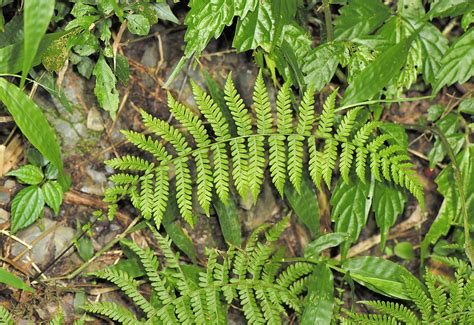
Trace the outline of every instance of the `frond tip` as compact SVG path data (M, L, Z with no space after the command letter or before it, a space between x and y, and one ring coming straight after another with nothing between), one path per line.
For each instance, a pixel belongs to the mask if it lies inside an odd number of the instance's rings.
M253 109L248 108L237 91L230 75L227 79L224 90L226 110L221 107L193 81L192 88L200 115L169 95L168 104L173 115L180 124L180 129L141 110L142 117L148 132L146 136L135 131L123 131L126 139L146 154L139 156L128 155L107 161L108 166L123 172L109 178L117 184L109 191L106 199L115 207L118 200L128 195L146 219L153 218L158 227L166 209L169 193L176 193L180 213L188 223L193 224L193 195L204 212L209 215L213 192L226 204L232 185L243 198L250 192L255 203L261 190L267 165L274 185L282 197L285 183L288 179L295 189L299 192L303 171L307 168L316 187L320 188L323 181L330 189L334 172L338 168L344 181L348 181L351 173L365 182L371 172L375 180L390 182L408 190L423 204L423 189L416 176L405 148L393 144L393 138L388 134L377 135L378 121L360 122L357 118L362 108L358 107L348 111L341 117L336 114L336 90L327 98L317 123L314 105L314 91L310 88L305 92L300 104L297 115L293 114L290 85L285 83L277 94L276 107L272 108L262 73L259 73L255 84ZM176 190L169 189L171 174L176 176ZM236 135L229 125L236 125Z

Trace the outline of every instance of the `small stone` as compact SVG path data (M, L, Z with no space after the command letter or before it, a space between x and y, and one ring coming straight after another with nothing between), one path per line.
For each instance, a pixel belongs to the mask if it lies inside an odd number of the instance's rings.
M4 224L4 223L8 222L10 214L5 210L0 208L0 224Z
M100 183L102 184L106 182L107 180L106 175L105 177L104 173L97 171L93 169L89 166L86 167L86 172L89 177L91 177L94 182Z
M104 130L104 126L103 121L101 115L99 111L93 107L89 110L87 117L87 128L94 131L100 132Z
M4 186L6 189L10 189L10 190L15 188L16 184L16 182L15 181L11 179L7 179L4 184Z
M10 194L8 192L0 191L0 205L7 205L10 201Z

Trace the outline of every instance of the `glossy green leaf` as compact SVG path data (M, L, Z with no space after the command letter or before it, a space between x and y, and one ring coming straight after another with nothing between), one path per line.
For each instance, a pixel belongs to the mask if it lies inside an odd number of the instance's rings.
M127 58L119 53L118 53L116 57L116 66L115 73L118 79L123 85L128 86L129 80L129 75L130 73L129 68L129 64Z
M42 170L38 167L33 165L28 164L30 165L25 165L13 171L11 171L6 175L9 176L13 176L17 178L20 182L24 184L35 185L39 184L43 179L44 177Z
M24 228L36 221L42 213L44 206L44 199L43 194L40 188L36 185L32 185L25 188L18 192L12 201L11 208L11 228L12 234Z
M395 255L403 259L408 260L413 260L415 256L413 245L409 242L406 241L398 243L394 248L394 251Z
M23 57L21 85L23 85L26 77L33 64L37 52L40 45L41 40L46 32L54 10L55 0L29 0L24 2L24 30L23 47L25 55Z
M303 177L299 194L289 181L285 183L284 191L285 197L292 210L297 216L308 228L313 236L319 235L320 221L320 212L316 194L308 178L309 177Z
M381 238L381 250L383 250L389 230L394 224L403 211L407 200L407 194L390 185L376 181L374 191L373 206L372 208L375 214L376 223L380 230Z
M3 283L14 288L20 289L31 292L34 292L34 289L32 288L20 279L11 273L2 268L0 268L0 283Z
M406 148L408 147L408 136L405 130L402 126L393 123L383 122L379 127L383 134L387 134L391 136L391 141L394 142L390 144L393 144L400 145L401 147Z
M464 31L467 31L471 24L474 23L474 8L472 8L471 11L465 12L463 16L461 21L461 25Z
M405 63L414 37L409 37L390 47L381 54L362 71L362 72L355 76L352 82L346 90L342 104L345 105L357 103L369 99L371 99L377 94L395 78L399 75L401 69Z
M31 147L27 149L26 156L29 163L41 168L42 167L46 166L49 162L48 160L44 158L44 157L36 148L32 147Z
M370 33L379 27L390 16L390 9L380 1L376 0L353 0L348 5L344 6L340 9L340 14L333 23L335 24L334 35L336 40L349 40Z
M57 215L59 212L63 199L63 192L61 187L58 182L54 181L48 181L43 184L42 189L43 194L45 202L49 207L53 209L54 213Z
M60 148L53 130L46 119L40 108L24 93L17 87L0 77L0 99L5 105L12 116L15 122L24 135L30 142L35 147L40 151L42 155L58 168L59 173L58 180L63 190L67 190L69 183L64 174L63 165L61 158Z
M330 201L332 209L331 215L336 224L335 231L349 234L344 250L347 250L349 244L355 242L358 238L363 227L365 227L370 209L372 198L370 195L370 187L369 182L363 183L358 179L350 180L350 183L345 183L342 178L340 178L334 190Z
M420 32L419 37L420 42L423 55L423 77L426 83L432 84L436 80L437 74L441 67L441 62L444 55L448 49L448 39L442 34L440 30L430 23L426 23Z
M315 88L315 92L321 90L331 80L335 73L339 62L339 56L343 53L344 49L341 43L335 42L331 43L327 43L319 46L309 52L305 59L305 62L302 68L304 79L307 85L311 85Z
M180 23L176 16L175 16L171 10L170 6L166 3L156 3L154 6L156 10L157 15L159 19L174 22L172 23L178 24Z
M334 285L333 274L327 265L323 263L317 265L313 273L309 276L307 284L308 290L307 295L304 301L304 310L299 324L303 325L318 324L330 324L333 316L334 302Z
M422 0L401 0L397 1L397 11L401 16L409 18L418 19L423 16L424 16L425 12L425 10L423 6Z
M101 55L93 71L93 74L96 78L96 83L94 91L95 94L101 107L108 111L113 120L115 118L119 103L119 94L116 88L116 78L113 72L107 63L103 55Z
M148 34L150 30L150 24L147 18L142 15L138 14L132 14L127 16L128 25L128 29L132 34L139 35L143 36Z
M436 122L436 124L440 130L446 138L454 153L457 154L461 149L465 141L465 135L459 132L460 122L461 122L460 117L456 114L450 113ZM437 136L433 147L428 156L430 163L430 168L433 168L446 157L447 153L445 148L443 144Z
M87 262L88 261L94 256L94 250L91 239L85 235L76 241L76 247L80 256L83 260Z
M341 266L344 270L349 272L352 279L373 291L392 297L402 299L411 299L405 294L403 277L411 277L415 281L419 281L407 269L400 265L382 258L370 256L364 256L362 257L357 257L344 261Z
M345 233L329 233L320 236L315 240L306 245L304 250L304 254L305 258L317 258L321 252L329 248L337 247L338 246L345 241L349 236Z
M212 203L218 217L221 230L224 237L225 241L234 246L240 247L242 243L241 225L237 208L234 199L230 196L225 205L221 200L214 196Z
M474 29L470 29L459 38L448 50L442 58L441 63L441 67L438 72L436 80L433 85L433 94L437 93L445 85L449 86L456 82L461 83L465 82L474 75Z
M474 5L471 0L439 0L435 2L432 2L430 10L427 15L430 20L436 17L440 17L457 16L462 14L474 8Z
M465 99L459 104L458 109L458 111L464 113L472 115L474 115L474 97L472 97L470 98Z

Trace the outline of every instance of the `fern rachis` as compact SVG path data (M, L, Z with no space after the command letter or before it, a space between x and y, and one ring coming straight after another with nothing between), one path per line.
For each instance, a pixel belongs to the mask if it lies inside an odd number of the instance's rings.
M142 111L144 124L153 135L146 137L131 131L123 132L128 140L142 150L152 155L156 161L150 162L140 157L125 156L109 160L107 164L117 170L126 171L113 188L107 192L106 201L113 203L125 195L135 197L136 205L146 219L154 218L156 225L160 224L168 199L169 167L173 165L176 172L176 194L181 215L188 223L193 224L192 197L194 192L201 207L208 215L213 190L225 204L230 191L231 179L239 195L246 196L249 191L255 201L261 189L267 160L272 181L281 195L287 177L295 189L299 190L303 169L307 166L313 181L319 189L322 180L330 187L333 173L337 166L346 182L353 169L356 176L365 182L367 169L371 172L376 180L392 182L407 189L421 202L423 198L423 193L404 149L388 143L389 135L375 135L379 122L364 122L356 132L354 125L361 107L348 111L343 117L341 123L336 124L335 103L336 93L331 94L325 103L317 125L314 104L313 90L307 89L299 106L299 112L293 125L289 85L285 84L277 95L275 120L262 75L258 74L254 94L256 128L252 125L253 114L246 108L229 75L224 90L226 103L237 129L237 135L232 135L222 109L196 83L191 84L199 110L209 123L216 138L211 138L200 117L169 95L168 103L174 116L191 135ZM195 165L196 175L191 174L191 165ZM165 141L165 146L158 139Z

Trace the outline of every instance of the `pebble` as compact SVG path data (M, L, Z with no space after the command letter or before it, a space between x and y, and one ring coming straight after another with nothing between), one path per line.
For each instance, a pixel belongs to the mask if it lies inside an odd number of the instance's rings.
M92 107L91 109L90 107L87 117L87 121L86 125L88 129L99 132L103 131L105 128L103 122L102 117L100 113L96 108Z
M4 224L4 223L8 222L10 214L5 210L1 208L0 209L0 224Z

